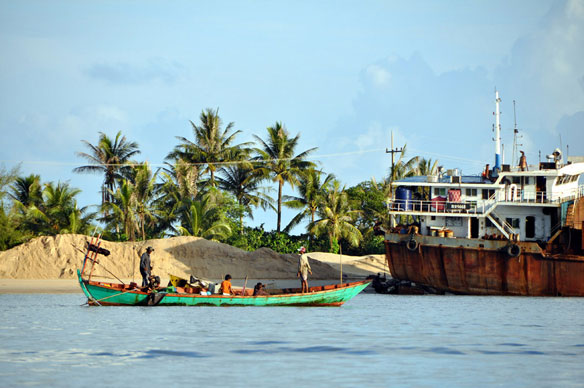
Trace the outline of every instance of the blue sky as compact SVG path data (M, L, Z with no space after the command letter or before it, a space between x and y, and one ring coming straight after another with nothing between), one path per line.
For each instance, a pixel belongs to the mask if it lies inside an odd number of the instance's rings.
M140 158L156 166L162 164L166 155L178 142L176 136L193 137L189 120L197 121L203 108L218 108L222 119L243 131L240 142L252 140L254 134L265 137L265 128L281 120L292 134L301 133L300 150L319 147L314 155L325 171L334 173L346 186L387 175L390 158L385 152L393 130L395 147L407 143L408 157L419 155L439 160L445 168L461 168L464 174L477 174L486 163L494 163L492 133L495 87L500 91L505 162L511 158L514 99L517 107L517 119L528 161L534 163L560 145L572 155L584 155L584 0L446 1L76 1L0 1L0 164L8 168L20 163L23 174L39 173L44 181L66 181L84 191L79 197L80 205L98 204L101 176L72 174L72 169L85 163L75 153L84 150L81 140L97 142L99 130L113 136L118 130L141 146ZM274 214L258 214L253 224L265 223L266 230L275 228ZM282 222L287 223L293 214L287 213Z

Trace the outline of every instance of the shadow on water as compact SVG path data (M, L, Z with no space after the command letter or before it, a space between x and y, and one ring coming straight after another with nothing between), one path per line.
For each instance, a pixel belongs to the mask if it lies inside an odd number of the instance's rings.
M205 358L209 356L199 352L191 351L183 351L165 350L153 349L148 351L147 351L145 355L138 357L141 358L155 358L169 356L175 357L198 358Z
M280 353L278 354L289 353L329 353L355 355L369 355L378 354L375 351L366 349L355 349L330 346L317 346L301 347L281 346L279 347L250 349L237 349L230 352L240 354L247 354L264 353L273 354ZM262 345L276 345L285 343L286 342L272 341L258 341L251 344Z

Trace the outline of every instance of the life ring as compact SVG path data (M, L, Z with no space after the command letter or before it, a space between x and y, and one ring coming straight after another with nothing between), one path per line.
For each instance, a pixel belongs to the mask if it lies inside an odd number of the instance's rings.
M413 252L417 250L419 246L419 243L413 238L409 240L406 245L407 249Z
M508 255L511 257L518 257L521 253L521 249L518 245L514 244L512 244L508 246L506 250Z

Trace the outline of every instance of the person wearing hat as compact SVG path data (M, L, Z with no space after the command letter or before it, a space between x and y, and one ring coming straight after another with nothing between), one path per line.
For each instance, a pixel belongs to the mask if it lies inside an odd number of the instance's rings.
M302 293L308 292L308 273L312 274L311 268L308 261L308 257L306 253L306 249L303 245L302 247L298 249L299 255L300 253L298 268L297 277L300 277L301 283Z
M142 285L142 287L147 287L149 284L150 271L152 270L150 255L150 253L154 251L154 250L150 245L142 255L140 259L140 272L143 278Z

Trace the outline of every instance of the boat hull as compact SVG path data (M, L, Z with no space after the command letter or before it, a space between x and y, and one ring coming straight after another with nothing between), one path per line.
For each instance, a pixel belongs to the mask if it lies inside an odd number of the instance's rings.
M247 296L235 295L231 296L217 295L201 295L166 292L145 292L138 289L130 289L120 288L121 285L88 281L82 278L78 270L78 278L80 286L87 297L89 305L109 305L146 306L151 305L198 306L339 306L352 298L360 292L368 285L370 281L364 281L337 285L311 288L312 292L306 293L291 293L263 296Z
M483 295L561 296L584 296L584 257L572 255L546 255L536 243L517 243L521 253L513 258L509 253L509 243L504 241L495 241L459 238L446 238L430 236L415 236L416 244L407 244L411 236L392 233L386 235L385 241L387 261L392 277L432 287L437 290L460 294Z

